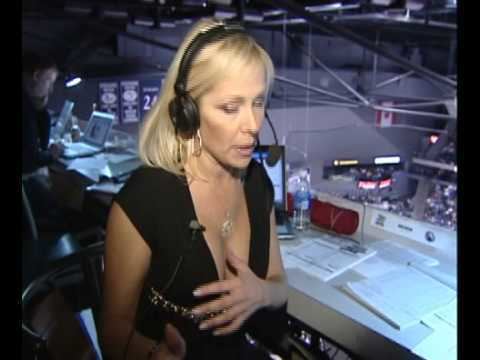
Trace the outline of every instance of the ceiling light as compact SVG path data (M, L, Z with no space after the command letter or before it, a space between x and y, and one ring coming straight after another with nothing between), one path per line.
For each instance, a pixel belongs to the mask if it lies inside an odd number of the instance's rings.
M280 10L276 9L277 10L271 10L265 11L263 12L263 16L276 16L284 14L285 12L284 10Z
M231 5L232 1L230 0L209 0L209 3L221 5L227 5L225 6Z
M258 12L247 11L244 15L244 19L245 21L254 22L262 22L263 20L263 15Z
M378 165L387 164L399 164L401 160L400 156L382 156L380 157L375 157L374 160L374 164Z
M135 17L133 22L135 25L151 27L154 26L154 22L152 18L137 16L139 17Z
M71 75L66 78L65 86L68 88L74 87L75 86L82 82L82 80L80 77Z
M116 18L128 18L128 14L127 11L123 10L109 9L105 9L103 10L103 14L105 17Z
M176 26L174 22L168 22L166 21L162 22L163 21L159 22L159 27L162 28L175 28Z
M236 12L232 10L223 8L221 9L216 9L214 15L215 18L222 19L227 19L232 18L236 16Z
M66 12L79 15L88 15L92 12L92 8L83 6L73 5L68 5L64 7L65 12Z

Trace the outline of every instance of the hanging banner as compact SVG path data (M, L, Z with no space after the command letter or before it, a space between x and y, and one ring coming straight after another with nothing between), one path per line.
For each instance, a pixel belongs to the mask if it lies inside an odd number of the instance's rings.
M158 97L161 85L159 81L149 80L151 81L142 81L142 86L141 109L141 118L143 119L147 112L149 111L156 101Z
M98 87L98 110L105 112L114 114L115 116L114 124L117 124L119 121L119 107L118 82L99 82Z
M381 127L389 127L396 122L395 116L396 114L392 112L386 111L376 111L376 126ZM390 101L384 101L386 102L381 102L380 105L384 107L391 107L395 104L394 103Z
M140 118L139 103L139 80L134 80L132 81L123 81L120 83L121 103L121 115L122 123L132 123L139 122Z

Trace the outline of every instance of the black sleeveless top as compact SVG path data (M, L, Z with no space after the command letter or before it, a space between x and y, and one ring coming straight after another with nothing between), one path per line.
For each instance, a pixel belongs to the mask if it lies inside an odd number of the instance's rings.
M279 310L260 309L252 315L236 333L224 336L215 336L208 330L201 330L190 320L163 310L151 303L149 290L152 285L159 292L172 276L179 259L183 253L184 259L171 284L162 296L176 305L192 308L216 296L195 298L192 291L201 285L219 280L217 271L213 257L201 232L194 235L189 225L192 220L197 220L192 198L185 177L180 177L160 168L142 167L134 172L114 200L119 204L139 233L151 249L151 263L140 298L136 316L136 329L145 336L158 340L162 339L165 322L169 322L176 326L186 341L187 349L187 359L242 359L252 356L245 353L245 331L258 339L270 338L280 328L272 323L272 317L277 318L285 313L285 306ZM260 278L266 278L269 262L270 218L273 202L273 186L263 167L252 160L247 169L244 181L244 188L251 230L249 261L250 268Z

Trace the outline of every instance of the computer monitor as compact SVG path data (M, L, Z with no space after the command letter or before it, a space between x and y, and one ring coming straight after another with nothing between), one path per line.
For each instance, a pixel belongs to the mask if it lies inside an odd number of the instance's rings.
M97 111L93 111L84 134L83 141L89 144L94 146L103 147L106 141L112 127L115 115L109 113Z
M268 175L272 182L274 190L274 197L275 209L281 211L287 211L287 192L285 168L285 151L284 146L276 145L260 145L255 148L252 158L263 165Z

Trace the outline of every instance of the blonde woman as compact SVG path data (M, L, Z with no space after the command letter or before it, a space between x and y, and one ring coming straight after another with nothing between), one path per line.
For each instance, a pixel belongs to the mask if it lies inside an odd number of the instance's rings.
M241 27L211 19L205 19L198 22L186 36L170 67L158 101L148 114L140 133L139 152L145 165L133 174L113 201L107 227L103 314L101 344L108 359L268 359L268 354L250 344L247 336L260 337L280 329L269 320L284 314L286 299L286 281L275 230L275 219L273 209L273 187L264 170L251 157L264 116L266 102L273 79L274 71L270 57Z

